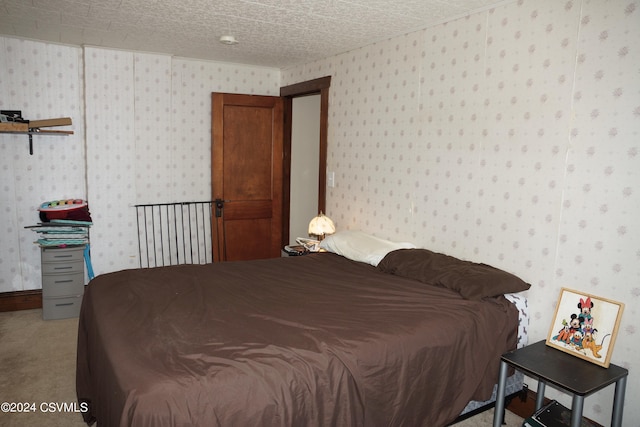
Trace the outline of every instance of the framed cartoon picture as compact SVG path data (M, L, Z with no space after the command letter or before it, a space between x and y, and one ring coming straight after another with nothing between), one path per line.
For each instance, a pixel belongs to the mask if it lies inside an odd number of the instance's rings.
M607 368L609 365L624 307L622 303L562 287L555 313L546 341L547 345L599 365Z

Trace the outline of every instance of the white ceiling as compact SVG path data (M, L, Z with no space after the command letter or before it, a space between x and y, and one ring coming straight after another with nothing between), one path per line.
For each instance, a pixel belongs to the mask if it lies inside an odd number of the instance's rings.
M500 4L510 3L516 0L160 0L0 0L0 35L82 46L92 46L168 54L183 57L283 68L338 54L382 40L434 25ZM233 35L240 42L230 47L219 43L221 35Z

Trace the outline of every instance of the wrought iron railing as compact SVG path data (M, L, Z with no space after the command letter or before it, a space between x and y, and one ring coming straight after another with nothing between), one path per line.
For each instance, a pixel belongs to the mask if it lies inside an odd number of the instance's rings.
M211 225L212 221L212 200L202 202L182 202L134 205L136 209L140 268L185 264L202 264L211 263L213 258Z

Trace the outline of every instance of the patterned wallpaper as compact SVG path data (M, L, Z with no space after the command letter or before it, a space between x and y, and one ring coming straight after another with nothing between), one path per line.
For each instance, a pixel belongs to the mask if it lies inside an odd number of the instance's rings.
M38 238L37 234L23 227L39 222L37 208L41 202L66 198L86 198L84 133L83 120L83 75L82 54L79 49L9 38L0 38L0 109L21 110L24 117L32 120L65 117L71 117L74 125L62 128L75 131L71 136L33 136L33 155L29 155L28 136L0 134L0 222L2 229L0 240L0 292L41 288L40 261L40 250L33 242Z
M8 71L0 74L0 108L5 109L21 109L25 118L72 117L75 134L68 137L34 136L34 156L29 156L27 136L0 135L0 221L4 226L0 257L0 292L41 288L39 248L32 243L38 235L22 227L38 222L37 208L40 202L65 198L83 198L88 199L94 225L91 230L93 266L96 274L138 266L135 204L210 200L211 91L269 95L278 95L280 86L280 70L186 59L159 55L93 48L81 48L0 37L0 68Z
M87 142L88 195L95 225L92 232L92 257L97 274L124 268L138 267L137 221L133 206L137 204L211 200L211 91L269 95L278 95L280 72L273 69L173 58L168 56L91 48L85 48L85 56L87 110L86 114Z
M636 317L640 300L640 226L636 218L640 207L640 50L640 2L627 0L523 0L303 66L283 70L282 85L331 74L328 169L335 172L337 186L328 189L327 212L340 228L358 228L392 240L410 240L418 245L470 260L488 263L515 273L533 285L528 295L532 316L530 340L546 339L561 286L627 303L612 361L630 370L624 420L627 427L640 417L640 408L633 404L640 391ZM604 425L610 425L612 386L585 400L585 414ZM569 397L548 388L548 395L570 406Z
M638 0L522 0L501 7L285 71L122 51L70 47L0 37L0 108L21 109L27 118L73 117L75 136L34 138L34 157L28 154L26 137L0 135L0 220L4 229L0 251L0 291L40 288L39 255L32 233L22 227L38 220L35 210L41 201L70 197L88 197L94 222L92 251L96 273L137 266L137 248L131 236L136 224L132 204L208 198L210 186L210 92L215 91L276 95L282 86L331 74L328 169L335 172L336 186L328 189L327 212L341 229L362 229L386 238L411 241L424 247L513 271L533 285L528 294L532 315L530 340L545 338L562 285L627 303L612 361L630 369L624 420L625 427L640 418L640 409L633 402L640 394L636 316L640 295L640 229L636 219L640 206L640 160L638 154L640 126L640 30ZM609 424L613 391L610 387L585 400L585 414L604 425ZM548 388L548 395L570 405L568 397Z

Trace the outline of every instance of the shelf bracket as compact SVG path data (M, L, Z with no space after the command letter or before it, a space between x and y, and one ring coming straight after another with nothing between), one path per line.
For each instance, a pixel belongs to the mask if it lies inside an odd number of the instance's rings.
M63 130L40 130L40 128L35 127L29 128L25 128L26 124L22 123L15 123L11 122L7 123L0 123L0 134L28 135L29 141L29 154L33 156L33 135L73 135L75 131ZM48 126L54 126L71 125L71 119L64 118L62 119L58 119L42 120L37 122L43 122ZM19 127L15 127L18 125L23 125ZM62 120L62 124L58 122Z

